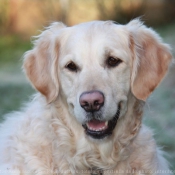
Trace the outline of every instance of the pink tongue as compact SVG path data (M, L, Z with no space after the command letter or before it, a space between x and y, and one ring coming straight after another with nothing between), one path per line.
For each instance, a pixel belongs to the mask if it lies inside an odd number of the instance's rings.
M104 121L92 120L88 122L88 126L89 128L97 130L101 128L105 127L105 122Z

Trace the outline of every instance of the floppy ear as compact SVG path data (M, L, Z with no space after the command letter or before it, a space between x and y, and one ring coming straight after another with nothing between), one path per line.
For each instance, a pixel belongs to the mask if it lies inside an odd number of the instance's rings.
M41 93L46 97L48 103L52 102L53 101L57 98L59 89L57 70L58 65L59 49L59 41L56 40L57 33L59 32L59 29L65 27L62 23L54 23L44 31L36 38L39 38L35 41L33 50L26 52L24 59L23 67L26 74L29 79L34 87Z
M152 29L148 28L141 23L138 19L131 21L127 26L128 29L130 34L130 47L132 51L133 57L132 71L131 82L131 88L132 92L138 99L143 100L145 101L150 94L157 86L160 82L164 76L168 68L172 55L171 55L169 46L163 43L162 43L161 39Z

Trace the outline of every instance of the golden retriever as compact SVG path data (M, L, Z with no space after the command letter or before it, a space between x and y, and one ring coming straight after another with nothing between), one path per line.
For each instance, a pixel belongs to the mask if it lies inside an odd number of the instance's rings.
M169 46L163 43L160 37L151 29L146 27L138 18L125 25L116 24L111 21L95 21L84 23L71 27L67 27L63 24L58 22L52 24L36 38L33 49L27 52L24 57L24 70L33 87L40 92L33 99L22 111L10 114L6 120L1 126L0 133L0 174L7 175L13 174L18 175L51 175L55 174L60 175L67 174L72 175L85 174L89 175L96 174L110 175L111 174L136 175L171 174L166 161L154 140L152 131L147 127L142 124L142 114L144 105L147 98L160 82L166 73L172 56L171 55Z

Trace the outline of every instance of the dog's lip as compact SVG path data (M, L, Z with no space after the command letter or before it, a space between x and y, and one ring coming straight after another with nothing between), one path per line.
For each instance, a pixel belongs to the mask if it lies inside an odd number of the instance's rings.
M102 139L112 134L113 131L117 123L118 119L120 115L120 106L119 104L118 109L115 115L111 120L107 121L102 121L95 119L93 119L82 125L84 127L85 131L86 134L95 139Z

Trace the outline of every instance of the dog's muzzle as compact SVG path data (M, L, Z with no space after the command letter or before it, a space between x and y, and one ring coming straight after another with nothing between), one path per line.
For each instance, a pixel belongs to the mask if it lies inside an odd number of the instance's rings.
M112 120L106 121L102 121L95 119L93 119L82 125L84 127L85 131L85 133L95 139L102 139L112 134L113 131L117 123L118 119L120 115L120 106L119 106L117 111L115 115Z
M117 123L118 119L120 115L120 105L118 105L118 107L117 111L115 115L112 119L108 121L101 121L99 115L95 115L100 109L104 104L104 96L102 92L98 91L89 91L91 92L86 92L81 95L80 98L80 104L81 106L86 112L91 114L91 118L84 124L82 125L84 128L87 135L95 139L102 139L112 134L113 131ZM92 117L94 116L99 116L97 117Z

